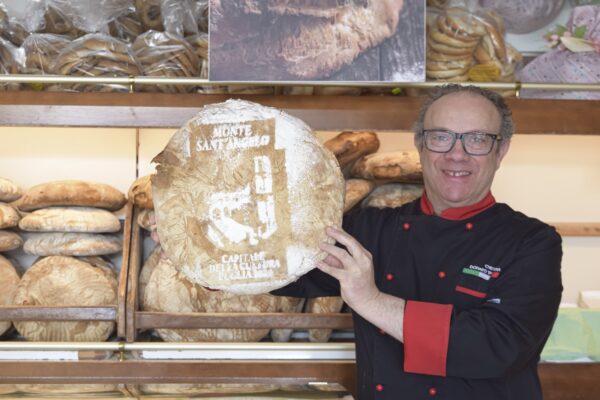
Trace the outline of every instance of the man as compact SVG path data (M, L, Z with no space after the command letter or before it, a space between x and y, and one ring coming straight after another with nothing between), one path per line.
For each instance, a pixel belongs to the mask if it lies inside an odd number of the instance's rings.
M537 369L540 354L556 317L562 290L560 268L562 254L560 237L553 228L495 201L490 191L494 176L509 148L513 128L510 112L499 95L471 86L449 85L434 91L425 103L415 126L415 144L420 154L425 190L420 199L396 209L365 209L349 214L344 221L344 229L329 227L326 233L345 248L322 243L321 248L329 254L315 269L292 284L273 293L308 297L340 294L353 311L356 343L359 399L524 399L542 399Z

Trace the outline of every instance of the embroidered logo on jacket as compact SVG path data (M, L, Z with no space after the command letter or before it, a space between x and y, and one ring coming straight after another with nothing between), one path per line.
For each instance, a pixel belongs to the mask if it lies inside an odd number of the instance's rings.
M472 275L481 278L485 280L495 279L499 277L501 271L501 267L496 267L486 264L482 267L475 265L469 265L468 267L464 267L462 271L465 274Z

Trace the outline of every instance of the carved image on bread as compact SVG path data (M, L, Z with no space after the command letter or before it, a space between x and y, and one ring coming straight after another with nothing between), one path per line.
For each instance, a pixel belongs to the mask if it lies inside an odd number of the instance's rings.
M399 19L403 9L423 7L416 2L400 0L381 0L377 1L357 0L327 0L323 1L305 0L210 0L210 62L209 75L211 80L309 80L330 79L343 68L353 65L359 57L370 52L395 35L399 24L414 24L423 28L423 17ZM365 64L365 69L376 70L374 75L360 72L334 78L341 80L383 80L379 74L383 58L377 53L371 53L374 62ZM403 74L411 74L418 68L411 60L411 65L399 66L395 79L399 81L406 80ZM403 59L402 52L413 52L413 42L419 42L413 37L405 39L405 46L392 56ZM354 66L358 69L364 69L357 62Z

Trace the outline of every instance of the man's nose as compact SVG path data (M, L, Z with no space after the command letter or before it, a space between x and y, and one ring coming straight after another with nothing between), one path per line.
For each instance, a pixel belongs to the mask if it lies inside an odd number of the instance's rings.
M447 157L448 157L455 160L461 160L467 158L469 155L465 152L463 144L461 139L457 138L452 148L446 153Z

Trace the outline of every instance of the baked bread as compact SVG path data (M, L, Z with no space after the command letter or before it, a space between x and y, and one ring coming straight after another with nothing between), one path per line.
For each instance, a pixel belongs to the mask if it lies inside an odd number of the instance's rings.
M150 276L144 291L144 298L141 302L144 311L171 312L175 313L216 312L246 312L250 313L271 312L276 312L279 302L278 297L269 294L251 295L237 295L222 291L212 291L191 282L172 265L168 260L159 258L158 262ZM156 329L157 333L164 341L207 342L221 341L228 342L251 342L258 341L268 334L269 329L239 329Z
M155 214L153 209L143 209L138 212L137 222L139 226L143 229L148 231L152 231L155 227L156 223Z
M319 313L339 313L342 309L344 302L342 298L338 296L332 296L328 297L324 297L308 298L305 312L318 314ZM308 330L308 337L310 342L315 342L322 343L328 341L332 333L332 329L323 328L317 329L313 328Z
M279 304L276 312L289 313L295 312L298 313L302 312L305 303L305 299L303 298L279 296ZM290 338L293 333L294 329L284 328L273 328L270 333L271 339L275 342L289 342Z
M74 384L58 384L54 383L46 384L19 384L15 385L16 389L21 392L26 393L55 396L60 394L69 395L74 395L79 398L83 398L77 395L97 393L114 392L119 390L118 384L104 384L100 383L96 384L86 383L78 383Z
M11 205L4 203L0 203L0 229L9 228L17 226L19 222L20 217L17 211Z
M69 38L63 36L51 34L31 34L23 43L22 48L25 53L25 65L27 73L36 74L53 74L52 65L58 55L70 42Z
M376 133L375 132L353 131L344 131L333 138L324 142L324 146L334 153L339 163L342 170L352 166L355 161L366 155L374 153L379 149L380 143Z
M375 187L375 183L372 181L364 179L347 179L346 182L346 189L344 209L344 214L350 210L357 204L367 196Z
M224 394L232 394L226 398L236 399L257 400L264 398L273 398L270 396L266 397L262 396L258 397L254 396L248 397L245 396L250 393L263 393L276 391L280 385L270 384L231 383L184 384L168 383L153 383L149 384L141 384L139 387L142 394L147 395L159 394L172 395L216 395L220 398ZM209 396L212 399L217 397ZM277 398L281 398L279 394ZM241 396L234 396L238 394Z
M169 258L191 281L203 286L244 294L267 292L290 283L313 268L316 261L325 257L318 244L328 239L323 230L329 225L342 223L344 181L335 157L319 143L312 131L301 121L279 110L240 100L230 100L224 103L206 106L174 134L164 150L153 160L158 163L156 175L151 178L158 232L163 249Z
M119 219L112 213L106 210L96 208L84 207L52 207L50 208L38 209L27 215L19 221L19 228L24 231L43 232L80 232L99 233L116 232L120 230L121 226Z
M366 156L357 161L352 168L352 176L367 179L372 179L393 182L418 183L422 181L422 170L418 153L415 149L408 151L401 151L377 153Z
M248 36L240 31L231 42L217 35L219 42L211 44L210 66L210 80L251 80L266 76L270 80L305 80L325 78L336 72L342 67L351 63L364 51L378 45L393 35L396 30L404 0L369 1L367 6L357 5L342 8L335 18L291 17L286 16L277 19L269 18L258 22L259 29L247 30L257 35L242 41L236 38ZM227 20L229 14L224 14L217 24ZM214 34L211 29L211 42ZM227 26L236 25L225 22Z
M138 277L138 301L140 309L145 309L144 298L145 300L145 290L148 283L152 274L159 263L161 259L161 248L158 244L152 251L146 260L145 260Z
M87 233L75 233L54 232L50 233L39 233L31 234L26 240L23 247L25 253L40 256L62 255L67 256L87 256L106 255L116 253L122 251L122 240L118 237L114 235Z
M10 261L1 255L0 256L0 286L3 290L0 290L0 306L13 304L13 299L20 279L17 271ZM11 326L11 321L0 321L0 336L6 332Z
M156 30L160 31L164 30L162 13L161 10L161 0L135 0L135 8L139 18L142 23L144 31L151 30Z
M23 211L32 211L37 209L55 206L73 206L94 207L107 209L113 211L120 209L125 205L126 201L124 194L110 185L100 183L75 180L66 180L64 181L56 181L39 184L28 189L17 203L17 207Z
M17 185L10 180L5 178L0 177L0 202L11 202L21 197L23 193L22 189Z
M133 182L128 191L128 200L138 206L138 207L152 209L154 208L152 193L151 175L147 175L138 178Z
M117 300L117 281L113 273L103 268L99 268L87 262L71 257L53 256L40 259L27 270L19 282L14 298L15 305L64 306L96 306L101 307L116 306ZM108 321L15 321L14 324L19 333L28 340L35 341L106 341L114 329L114 322Z
M418 184L389 183L378 187L368 196L362 201L362 207L391 208L399 207L420 197L423 191L423 185Z
M0 230L0 252L10 251L18 248L23 245L23 240L19 234L15 232L8 230Z

